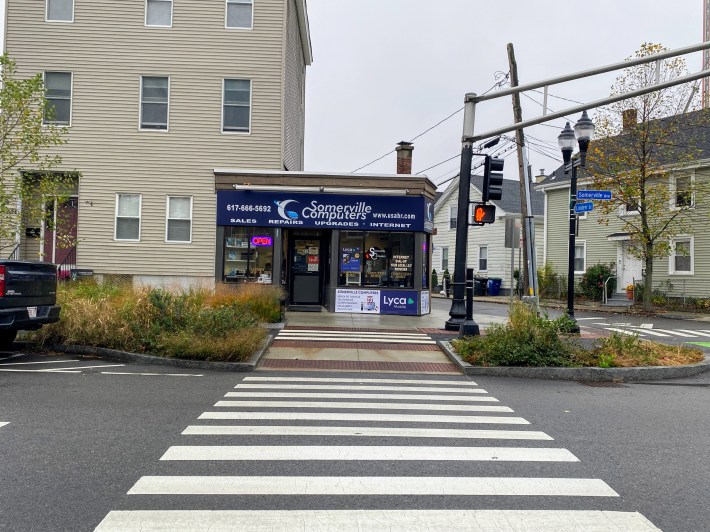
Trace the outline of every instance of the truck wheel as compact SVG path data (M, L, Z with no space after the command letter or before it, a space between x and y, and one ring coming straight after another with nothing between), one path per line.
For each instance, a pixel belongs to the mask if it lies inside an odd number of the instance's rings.
M0 350L10 350L15 339L17 334L17 330L5 330L0 332Z

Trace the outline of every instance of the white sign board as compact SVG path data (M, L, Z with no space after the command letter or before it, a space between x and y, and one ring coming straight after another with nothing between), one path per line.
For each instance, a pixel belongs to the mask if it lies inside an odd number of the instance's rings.
M422 315L431 313L430 312L430 292L428 291L422 291L421 294L421 313Z
M364 313L379 314L380 294L379 290L360 290L336 289L335 312L360 313Z

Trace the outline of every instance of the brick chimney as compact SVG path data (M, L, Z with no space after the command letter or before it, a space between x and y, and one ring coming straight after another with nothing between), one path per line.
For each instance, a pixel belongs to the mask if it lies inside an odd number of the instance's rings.
M622 111L622 119L623 131L627 131L631 129L637 125L637 110L632 108Z
M412 158L413 144L405 141L400 141L396 147L397 155L397 165L396 174L412 174Z
M545 174L545 169L540 169L539 173L536 177L535 175L534 181L535 183L539 183L543 181L547 176Z

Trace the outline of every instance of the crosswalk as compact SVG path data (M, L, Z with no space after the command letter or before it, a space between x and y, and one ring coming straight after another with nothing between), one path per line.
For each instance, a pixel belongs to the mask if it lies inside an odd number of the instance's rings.
M625 335L634 336L651 339L657 339L661 338L668 339L693 339L701 341L710 339L710 329L666 329L656 328L651 324L644 323L637 325L626 323L617 323L611 324L608 322L585 322L585 324L592 325L603 329L610 332L614 332Z
M279 331L275 338L274 342L287 342L331 344L335 343L344 344L383 344L428 345L435 346L437 342L424 333L411 331L376 330L321 328L286 328Z
M465 378L427 379L247 376L209 410L201 414L162 455L154 470L139 478L127 493L125 508L109 512L96 529L100 531L154 530L327 531L509 530L522 531L649 531L658 529L639 512L619 511L619 494L602 479L573 474L581 462L570 450L555 445L552 436L529 428L530 423L493 397Z

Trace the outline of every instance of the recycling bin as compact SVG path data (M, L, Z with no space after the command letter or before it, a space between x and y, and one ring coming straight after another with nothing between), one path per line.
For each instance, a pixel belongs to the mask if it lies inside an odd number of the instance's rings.
M490 278L487 285L488 291L488 295L493 296L497 296L499 295L502 282L502 279L498 278Z

